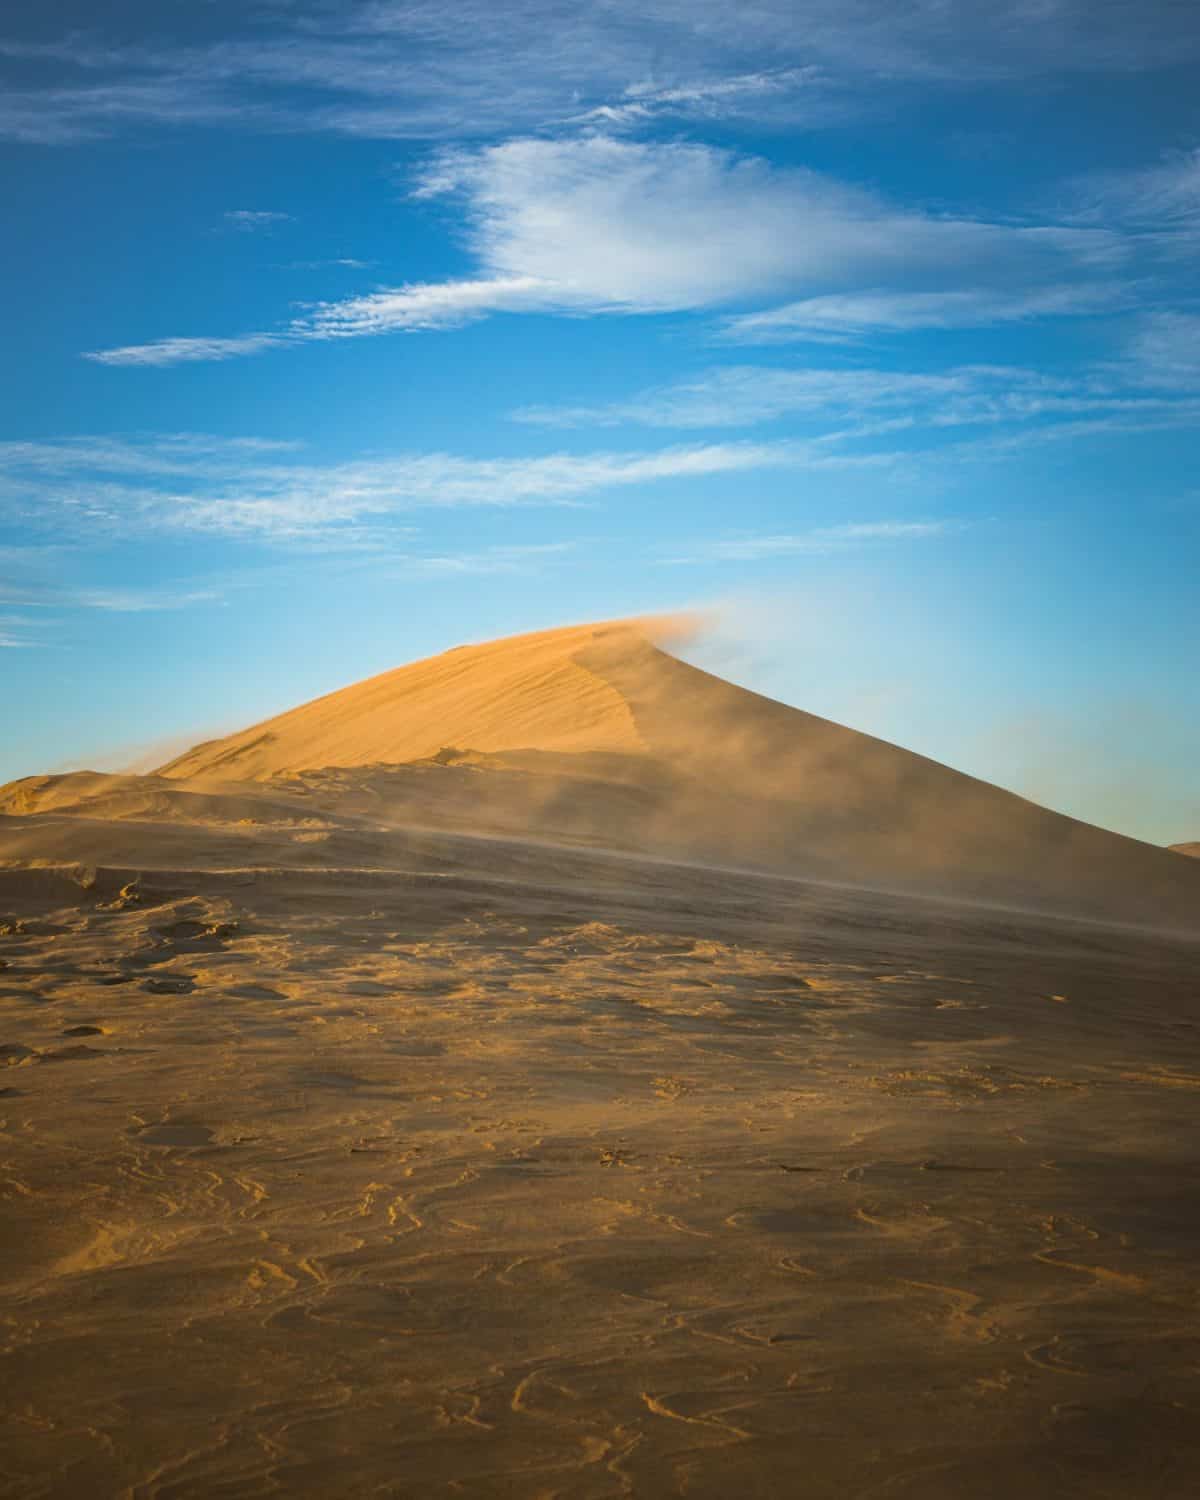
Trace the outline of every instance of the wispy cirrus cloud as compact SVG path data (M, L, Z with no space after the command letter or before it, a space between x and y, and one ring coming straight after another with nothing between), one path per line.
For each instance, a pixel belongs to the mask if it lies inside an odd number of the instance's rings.
M50 582L34 577L0 577L0 603L40 611L39 616L5 616L7 625L44 626L47 612L78 609L116 614L139 614L182 610L198 604L218 602L223 596L222 590L215 587L199 588L175 585L157 587L135 586L95 586Z
M286 343L286 335L257 333L230 337L169 337L142 344L120 346L104 350L85 352L84 358L103 365L161 367L184 363L217 362L259 353Z
M1031 75L1144 71L1194 60L1200 51L1188 9L1162 0L1109 0L1101 8L1082 0L1039 0L991 8L968 0L765 0L735 13L723 0L612 0L604 5L562 7L549 0L511 0L503 6L464 0L439 8L417 0L359 0L337 5L301 0L262 13L218 4L189 10L185 30L166 6L139 15L136 42L107 39L101 30L31 39L10 35L0 52L20 72L5 91L0 130L16 140L59 145L138 127L224 125L400 139L458 138L546 127L606 108L701 119L720 113L790 123L812 123L878 109L880 96L918 80L926 89L976 79L1023 82Z
M1147 381L1122 370L1081 371L1067 376L1005 366L971 365L935 372L866 368L792 368L733 366L712 368L688 379L638 392L631 398L597 406L541 406L516 410L511 416L522 423L559 428L641 426L678 429L735 427L789 419L820 425L819 443L911 429L931 430L970 425L1019 427L1024 424L1068 422L1086 416L1099 419L1188 418L1192 409L1173 394L1148 395L1138 387ZM1172 336L1170 353L1181 363L1189 356L1185 329Z
M82 550L77 541L74 545L0 547L0 606L14 607L19 613L0 613L0 630L10 634L9 646L48 645L47 632L65 611L95 611L106 614L138 614L186 609L198 604L219 602L224 593L211 583L200 587L191 582L160 583L152 585L96 584L66 580L68 563L78 561Z
M1121 239L1107 229L1011 224L938 216L896 205L877 194L812 171L691 142L634 142L600 135L568 140L522 139L471 151L443 152L419 176L417 199L449 199L463 212L466 240L479 268L476 275L445 282L412 284L322 303L274 330L214 338L176 337L93 352L87 357L107 364L162 364L254 353L281 344L451 327L496 313L643 314L704 311L806 291L829 300L835 290L894 280L904 295L944 300L959 281L966 306L980 295L972 288L985 276L995 282L994 302L1024 298L1025 316L1033 315L1037 300L1029 288L1046 282L1042 308L1060 307L1069 300L1061 279L1067 273L1081 280L1072 297L1082 303L1087 281L1109 276L1125 255Z
M502 544L481 549L431 553L408 553L396 560L400 572L431 578L446 578L529 573L537 570L539 566L560 558L574 550L574 543L558 541L532 544Z
M219 590L210 588L198 589L150 589L142 587L109 587L105 588L77 588L63 595L59 603L69 603L72 607L90 609L110 613L137 614L179 610L189 608L197 604L217 602L222 596Z
M292 261L287 263L285 269L301 271L315 271L331 269L367 270L374 267L377 262L351 257L334 257L326 259Z
M847 523L810 529L802 532L727 536L696 543L686 555L672 557L667 560L676 565L710 562L755 562L792 556L823 556L864 546L939 538L962 529L962 522L942 519L929 521L891 520Z
M1082 223L1120 222L1143 230L1190 234L1200 230L1200 147L1169 153L1157 161L1140 167L1093 173L1076 186L1074 216Z
M37 633L45 622L34 618L17 614L0 614L0 649L34 649L43 647L46 643ZM0 583L0 601L4 600L3 587Z
M270 229L291 220L292 216L282 211L237 209L225 211L223 221L229 228L246 233Z
M667 428L699 428L749 425L789 417L848 415L940 403L970 393L978 379L974 372L924 373L872 369L782 368L729 366L707 369L695 377L644 390L627 399L594 406L537 406L517 409L511 418L524 424L563 428L633 425Z
M255 354L287 345L399 332L413 332L452 328L497 312L538 310L555 306L547 288L531 277L476 281L462 280L384 289L344 299L314 304L311 313L275 331L225 337L173 337L85 353L84 358L103 365L160 367L183 363L222 361Z
M850 342L874 335L904 333L924 329L974 328L1057 317L1076 317L1117 312L1133 304L1133 289L1119 281L1086 281L1041 286L969 287L933 290L875 290L818 296L728 318L721 324L719 338L730 342L762 345L800 342L829 343Z
M1166 310L1147 314L1136 322L1127 351L1133 377L1145 385L1193 393L1200 392L1200 314L1188 311Z
M811 125L823 115L831 119L846 110L827 76L816 66L757 70L693 83L660 84L648 80L627 85L618 100L595 105L567 122L609 131L643 127L657 120L677 117L719 119L748 115L761 121L778 112L794 120L802 96Z
M291 452L303 445L293 440L266 439L258 437L227 437L191 432L75 436L45 441L0 441L0 474L30 471L61 475L80 470L129 475L237 474L248 464ZM11 549L0 548L0 564Z
M19 523L74 540L171 531L270 541L308 541L324 538L351 545L379 546L380 534L362 533L363 526L393 526L395 519L418 509L469 506L571 505L616 489L778 468L820 471L888 464L888 454L844 455L794 441L692 443L639 452L552 453L525 458L483 459L440 453L411 453L327 463L284 462L268 448L222 450L217 441L182 458L177 443L71 439L60 443L0 445L0 510Z
M385 333L451 328L494 313L560 310L561 293L537 277L516 275L506 277L412 284L345 299L317 304L308 316L293 323L289 336L297 340L350 338Z

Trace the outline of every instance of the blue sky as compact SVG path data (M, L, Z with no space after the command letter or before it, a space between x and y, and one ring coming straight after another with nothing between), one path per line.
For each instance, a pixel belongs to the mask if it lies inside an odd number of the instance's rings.
M11 10L0 33L0 152L6 179L8 373L0 436L0 660L6 716L0 778L77 764L114 765L141 747L227 730L370 673L463 641L583 619L700 605L718 608L694 659L760 690L906 745L1086 818L1160 842L1199 836L1200 782L1197 418L1200 414L1200 123L1195 102L1200 32L1187 4L1036 0L999 7L956 0L815 0L477 3L158 2Z

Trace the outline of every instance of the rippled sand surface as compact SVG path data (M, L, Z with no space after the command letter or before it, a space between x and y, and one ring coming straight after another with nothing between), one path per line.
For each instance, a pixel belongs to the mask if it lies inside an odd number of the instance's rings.
M433 1497L802 1496L809 1500L1008 1500L1012 1497L1191 1497L1200 1492L1200 947L1195 940L628 857L435 834L409 838L397 865L321 862L293 829L288 860L233 866L226 851L148 868L17 867L0 871L0 1190L3 1194L0 1491L5 1497Z

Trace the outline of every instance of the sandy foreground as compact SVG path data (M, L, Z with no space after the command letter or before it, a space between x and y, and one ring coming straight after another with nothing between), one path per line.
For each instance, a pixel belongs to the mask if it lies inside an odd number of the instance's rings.
M603 855L428 834L406 840L404 870L282 868L131 872L11 871L3 875L3 1282L4 1496L888 1496L1193 1496L1200 1485L1197 943L1149 934Z
M481 756L218 785L169 777L35 779L0 792L0 1391L0 1496L16 1498L365 1497L803 1497L807 1500L1191 1500L1200 1490L1200 933L1174 921L1140 926L848 885L829 878L600 847L689 818L718 791L623 779L630 762L550 777ZM1197 863L1087 830L1084 852L1110 850L1114 898L1126 857L1186 912ZM1034 837L1058 837L1034 809Z

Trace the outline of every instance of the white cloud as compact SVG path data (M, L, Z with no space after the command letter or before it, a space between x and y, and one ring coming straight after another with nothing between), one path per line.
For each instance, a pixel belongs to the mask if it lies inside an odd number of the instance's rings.
M224 596L219 589L164 586L156 588L115 586L97 587L28 581L23 583L10 579L0 581L0 602L46 611L69 609L97 610L106 613L143 613L181 610L197 604L217 602ZM0 617L0 625L31 625L45 622L45 615L39 623L27 617Z
M186 77L168 64L157 77L146 79L126 76L129 65L118 52L107 59L114 76L99 83L58 83L44 88L14 87L0 93L0 137L21 143L63 147L109 135L133 125L158 122L178 126L210 126L252 120L256 112L201 76Z
M678 116L720 119L747 114L761 120L779 111L792 118L802 111L811 124L823 117L831 119L841 112L827 78L818 67L808 66L756 71L692 83L664 85L650 81L627 85L618 101L599 104L574 117L573 123L609 131L643 126L657 118Z
M835 287L885 275L906 281L985 272L1029 276L1053 267L1074 269L1119 255L1119 244L1104 231L1023 228L925 214L896 207L873 193L802 168L775 167L764 160L693 143L644 143L592 137L574 141L517 140L473 152L445 152L425 174L418 191L425 198L457 193L467 214L468 238L482 269L492 278L531 277L552 291L567 309L661 311L706 308L810 286Z
M301 339L329 339L398 331L411 331L453 327L496 312L537 310L555 305L550 287L532 277L515 277L414 284L317 305L308 317L295 321L291 336Z
M245 464L294 452L302 445L294 441L245 437L220 437L203 433L176 432L129 437L92 435L44 441L0 441L0 474L12 475L29 471L58 474L82 470L124 475L183 476L194 473L233 476L243 471ZM0 548L0 563L9 553ZM19 549L22 555L33 549Z
M803 292L827 298L837 290L890 279L915 294L945 298L948 284L990 276L1001 290L994 296L1026 296L1026 315L1033 315L1028 283L1052 279L1042 301L1052 309L1065 297L1056 278L1108 271L1122 256L1121 242L1106 230L1022 227L928 214L896 207L877 195L805 169L776 167L764 160L694 143L643 143L593 136L574 140L521 139L473 151L441 153L416 186L418 199L453 196L465 212L467 240L478 264L478 275L449 282L408 285L321 304L283 328L228 338L175 338L92 353L89 357L110 364L163 364L257 352L278 343L447 327L503 310L641 314L706 310Z
M59 145L141 124L240 125L263 129L315 130L390 138L460 138L553 125L595 109L650 100L643 108L702 118L719 111L805 124L851 108L868 112L914 79L927 89L980 78L1024 83L1031 75L1144 70L1194 61L1200 49L1189 8L1156 0L1021 0L1003 7L953 0L759 0L752 6L731 7L726 0L608 0L603 4L563 6L551 0L461 0L439 7L422 0L300 0L254 13L227 6L189 7L186 33L173 27L174 7L158 6L146 13L136 43L117 44L77 33L44 43L0 43L10 60L38 66L2 97L0 128L12 138Z
M29 649L41 647L45 642L28 633L30 629L39 629L45 622L25 616L13 614L0 614L0 649ZM4 585L0 582L0 602L5 598Z
M774 468L821 470L887 465L889 454L841 455L798 442L686 444L644 452L558 453L527 458L471 459L442 453L412 454L325 464L282 462L268 449L257 455L252 449L198 451L182 464L172 443L67 439L62 443L0 445L0 509L27 526L49 527L72 538L136 534L159 529L271 540L331 539L353 545L377 545L378 537L362 537L361 526L420 508L462 506L565 505L611 489Z
M1079 185L1077 217L1086 222L1117 220L1143 229L1169 231L1200 230L1200 146L1191 150L1175 152L1149 166L1117 172L1096 173Z
M885 521L849 523L794 533L726 537L698 543L688 555L668 559L677 564L711 562L752 562L787 556L826 556L836 552L874 543L910 541L943 536L961 528L962 523L944 520L912 522L889 520Z
M520 545L499 545L479 550L427 555L409 555L400 560L403 572L434 577L446 577L522 573L534 571L537 565L560 556L572 550L574 544L566 542Z
M1178 311L1164 311L1148 314L1139 321L1130 343L1129 353L1135 378L1147 385L1194 392L1200 391L1200 314Z
M86 352L83 357L97 363L114 366L142 366L159 367L182 363L221 361L246 355L259 353L287 341L281 334L254 333L231 337L169 337L144 344L121 346L103 350Z
M1064 422L1084 415L1124 419L1179 415L1175 396L1148 396L1112 371L1055 376L1020 368L978 365L957 367L935 373L877 369L732 366L707 370L688 380L639 392L630 399L592 407L533 407L512 413L521 422L561 428L630 425L680 429L742 426L786 418L824 425L814 442L828 444L909 429L930 430L954 426Z
M799 300L777 307L727 318L720 333L728 341L751 344L770 344L796 342L844 342L875 334L903 333L914 330L977 327L1057 316L1077 316L1118 311L1129 302L1129 292L1119 284L1078 282L1037 287L992 288L976 287L929 291L879 290L826 295Z
M196 604L216 602L223 596L217 589L157 589L112 587L108 588L83 588L74 590L60 601L74 606L111 613L140 613L172 611L188 608Z
M374 267L377 262L350 257L336 257L327 259L288 262L285 268L290 270L311 271L334 268L358 270L366 270Z
M688 380L643 391L628 400L597 406L530 407L513 412L514 419L523 423L564 428L631 424L677 428L737 426L792 416L826 415L830 412L858 412L942 401L973 389L972 375L962 372L929 374L862 369L785 369L733 366L707 370Z
M290 221L292 216L284 212L265 210L252 210L240 209L226 211L223 217L226 224L239 231L250 232L262 229L267 229L284 222Z

